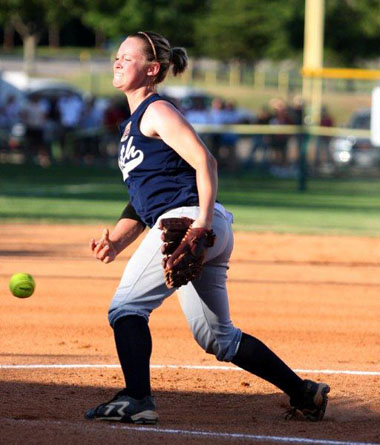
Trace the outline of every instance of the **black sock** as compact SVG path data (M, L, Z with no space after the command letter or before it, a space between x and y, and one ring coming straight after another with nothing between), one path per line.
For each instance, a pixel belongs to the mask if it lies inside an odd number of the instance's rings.
M303 380L299 377L276 355L264 344L259 340L243 332L241 341L237 352L232 361L234 364L254 374L275 385L291 397L298 398L302 392L303 388Z
M125 380L128 395L136 399L141 399L148 395L151 395L150 378L150 359L152 348L152 341L148 324L144 317L135 315L130 315L118 319L115 323L114 330L114 334L118 356L120 361Z

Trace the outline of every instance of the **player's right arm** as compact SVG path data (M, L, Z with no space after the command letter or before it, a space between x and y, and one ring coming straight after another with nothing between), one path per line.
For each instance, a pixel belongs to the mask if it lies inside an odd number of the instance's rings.
M130 203L129 203L124 210L119 220L111 234L109 234L109 229L104 229L102 237L97 242L95 239L91 239L90 246L95 258L107 264L113 261L119 253L123 251L128 246L139 237L139 235L145 230L145 225L138 216Z

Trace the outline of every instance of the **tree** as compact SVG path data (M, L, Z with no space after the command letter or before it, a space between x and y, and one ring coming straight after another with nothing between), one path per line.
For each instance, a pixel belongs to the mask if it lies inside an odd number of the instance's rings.
M329 66L339 66L352 67L359 66L364 59L378 58L378 49L380 45L380 17L378 13L380 9L380 0L325 0L325 13L324 46L325 50L324 65ZM290 19L286 25L287 29L288 39L294 51L301 52L303 48L304 28L304 6L305 0L293 0L290 4L291 8Z
M222 60L236 59L246 61L255 61L265 56L277 58L287 56L290 51L285 25L290 13L289 3L281 0L268 0L264 2L260 0L236 0L232 2L228 0L210 0L208 9L196 23L197 42L198 46L202 46L206 55Z
M5 49L9 49L13 47L14 45L14 28L12 25L8 20L7 14L5 10L0 9L0 28L3 32L3 48Z
M378 57L380 42L380 18L379 14L380 6L380 0L327 0L326 7L325 38L325 44L328 49L332 50L334 59L344 66L359 66L363 60L370 58Z
M27 73L32 72L35 58L36 47L43 32L46 32L48 23L60 23L70 16L69 9L69 0L57 0L53 2L49 0L0 0L0 9L2 12L4 22L12 24L15 29L20 35L23 41L24 49L24 68Z
M46 27L48 28L49 40L49 46L54 48L55 47L59 47L60 43L60 36L59 36L61 28L69 21L72 16L72 9L73 3L69 0L61 0L53 3L50 1L46 1L46 8L45 15Z
M14 46L14 37L15 31L13 25L10 23L4 23L3 33L4 35L3 44L3 48L7 50L12 49Z
M200 54L200 49L197 45L195 31L196 25L204 14L208 11L208 0L203 1L185 0L176 1L176 0L167 1L161 0L155 0L154 17L146 23L146 28L155 30L165 35L173 46L182 46L189 50L190 53ZM148 3L151 2L144 0Z
M194 25L199 13L205 9L206 2L195 2L192 0L109 0L105 2L101 0L84 0L81 7L81 10L77 12L84 24L95 30L100 31L106 36L121 40L129 34L141 30L153 30L164 35L176 46L184 46L188 48L194 48L195 44L194 37Z
M274 59L294 57L294 55L301 55L303 50L305 0L294 0L286 2L282 0L236 0L232 2L228 0L209 0L207 13L196 23L197 43L199 48L203 47L207 55L220 59L234 59L254 61L264 57ZM380 0L325 0L325 63L330 64L348 66L357 66L365 59L378 57L378 49L380 45Z
M125 10L129 2L120 0L109 0L105 2L101 0L84 0L81 4L76 6L75 13L80 19L82 23L92 29L96 33L109 37L118 37L121 31L119 30L121 18L125 19ZM134 17L128 17L124 25L127 27L130 19L134 20Z

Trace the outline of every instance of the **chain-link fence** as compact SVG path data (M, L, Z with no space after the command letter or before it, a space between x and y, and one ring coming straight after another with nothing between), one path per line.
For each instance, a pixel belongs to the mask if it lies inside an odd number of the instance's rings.
M195 124L194 126L218 161L220 171L236 174L245 171L285 178L298 178L302 189L302 181L306 181L307 177L380 177L380 149L371 146L369 130L356 128L308 127L289 125L207 125ZM119 136L117 131L112 131L104 127L96 129L73 129L63 134L57 131L55 139L38 141L26 134L21 127L16 127L9 133L2 131L0 135L0 162L20 163L31 162L43 165L47 167L52 164L73 163L80 165L103 164L117 166Z

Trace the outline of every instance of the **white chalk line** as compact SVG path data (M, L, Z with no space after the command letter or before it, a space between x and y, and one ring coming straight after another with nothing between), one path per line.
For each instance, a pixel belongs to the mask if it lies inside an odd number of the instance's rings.
M85 368L113 369L120 368L120 364L22 364L18 365L5 364L0 365L0 369L87 369ZM242 369L237 367L223 366L193 365L187 365L153 364L150 365L151 369L176 369L199 370L231 371L245 371ZM294 369L295 372L309 374L333 374L350 375L373 376L380 376L380 371L341 370L321 369L322 370L302 369Z
M115 425L105 423L101 425L97 424L86 423L86 429L97 430L101 429L122 430L155 434L182 435L201 437L207 437L217 439L242 440L249 440L255 442L290 443L324 445L378 445L380 443L343 441L324 439L305 438L286 436L281 436L261 435L238 433L224 432L215 432L200 430L175 429L154 427L134 426L129 426L121 424ZM26 424L30 424L38 426L44 426L47 424L61 426L66 428L71 427L79 427L83 429L84 424L77 422L60 421L54 420L40 420L18 419L0 418L0 422L5 420L9 423Z

